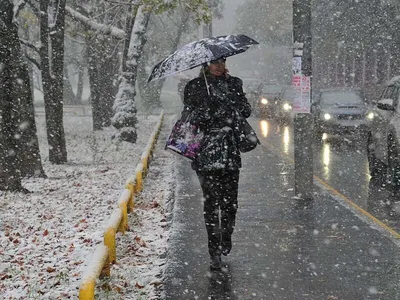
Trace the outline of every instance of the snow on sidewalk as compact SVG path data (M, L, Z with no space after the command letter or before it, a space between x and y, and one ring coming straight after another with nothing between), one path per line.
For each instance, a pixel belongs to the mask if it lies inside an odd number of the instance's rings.
M0 192L0 299L76 299L82 274L85 264L90 258L97 243L101 243L105 224L114 208L127 178L133 173L143 150L158 120L158 116L139 116L138 143L132 144L123 142L117 143L111 142L112 129L108 128L100 132L92 133L91 116L65 116L64 121L67 142L68 164L58 166L49 164L47 157L48 153L43 116L37 119L40 148L47 179L39 178L24 179L23 185L33 193L27 195ZM145 228L152 225L151 219L153 215L158 226L162 212L160 207L160 214L148 215L142 219L142 230L151 232L154 228ZM142 213L139 204L136 213L139 217ZM160 166L160 172L164 170Z

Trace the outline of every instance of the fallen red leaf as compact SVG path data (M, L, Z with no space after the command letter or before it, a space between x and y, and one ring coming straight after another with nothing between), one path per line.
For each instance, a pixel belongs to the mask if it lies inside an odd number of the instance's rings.
M139 284L140 283L136 282L135 287L140 289L144 288L144 286Z

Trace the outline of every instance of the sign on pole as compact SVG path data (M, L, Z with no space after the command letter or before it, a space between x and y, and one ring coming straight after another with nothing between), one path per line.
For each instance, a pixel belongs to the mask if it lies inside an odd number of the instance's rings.
M296 113L310 113L311 84L309 76L305 76L300 74L301 75L293 75L292 80L292 85L295 89L296 93L293 105L293 111Z
M292 65L292 85L296 93L293 105L293 113L310 113L310 100L311 86L310 77L302 75L302 59L303 51L301 50L295 49Z

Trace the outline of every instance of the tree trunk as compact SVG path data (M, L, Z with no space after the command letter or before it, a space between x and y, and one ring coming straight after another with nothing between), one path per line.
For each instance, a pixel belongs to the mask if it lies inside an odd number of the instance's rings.
M32 93L30 88L31 84L28 69L25 63L21 61L21 66L17 76L23 81L20 99L21 99L21 123L20 127L21 133L21 167L21 176L35 176L46 177L45 173L42 166L41 158L37 134Z
M130 13L127 17L125 27L125 37L123 53L121 64L122 68L122 72L125 72L127 67L126 68L126 64L128 57L128 53L133 27L139 6L140 5L133 5L135 6L130 5L129 7Z
M103 39L97 38L87 42L87 54L89 69L89 76L91 95L92 114L93 122L93 130L102 130L103 127L111 126L112 106L117 89L115 82L117 79L119 67L119 58L115 54L115 40L111 37Z
M79 64L78 71L78 78L77 87L76 100L78 104L82 104L83 87L84 81L84 69L83 62Z
M21 135L20 156L19 154L21 165L20 169L22 177L29 176L35 176L46 177L42 165L36 126L34 107L34 88L33 79L34 77L33 64L27 64L23 58L23 51L20 46L19 41L16 45L18 53L20 53L18 64L19 66L16 72L18 78L22 79L20 86L20 118L21 122L20 131ZM23 38L30 41L30 31L28 26L23 26ZM27 48L28 54L30 52Z
M64 90L63 92L64 104L71 105L76 105L77 103L77 101L74 93L72 87L69 76L67 68L65 67L63 72L64 74L64 79L63 77L64 83Z
M49 162L56 164L64 164L67 160L67 156L64 129L63 126L63 86L64 82L63 77L64 49L65 4L65 0L60 0L58 4L56 23L50 35L49 28L49 18L48 14L49 0L42 0L40 3L41 16L40 17L40 38L42 47L40 49L41 66L44 98L45 105L46 121L47 136L49 147Z
M134 103L136 94L136 83L138 63L145 43L145 35L150 17L151 11L142 5L138 10L132 32L132 35L128 52L128 59L126 63L126 70L122 76L122 80L119 86L118 92L116 96L113 108L114 111L114 115L112 119L112 125L119 130L116 137L128 142L135 143L137 138L136 128L137 120L136 113L137 111Z
M100 116L100 120L103 127L107 127L111 125L111 119L113 114L112 107L117 90L116 80L117 80L119 68L119 57L114 53L115 43L115 38L109 37L101 41L101 46L96 49L98 58L97 60L99 72L99 87L100 91L99 108L101 112Z
M2 12L0 15L0 64L2 67L0 71L0 165L0 190L6 190L17 191L22 190L21 181L20 163L18 155L20 154L19 147L19 131L18 127L20 123L19 113L20 109L17 92L18 88L16 72L19 57L23 54L18 51L18 28L13 22L13 4L8 0L0 0L0 7L2 7Z
M101 113L99 104L100 100L100 91L98 86L99 84L99 77L98 70L96 62L97 57L94 48L88 41L87 45L88 71L90 86L90 101L92 108L92 112L93 130L102 130Z

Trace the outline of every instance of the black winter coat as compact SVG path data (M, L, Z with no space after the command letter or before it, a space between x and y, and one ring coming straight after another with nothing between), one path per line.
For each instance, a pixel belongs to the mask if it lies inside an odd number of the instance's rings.
M205 136L205 144L201 151L192 164L192 168L197 171L234 170L241 168L241 160L240 153L237 147L238 126L237 117L238 113L247 119L251 114L251 107L246 98L242 86L243 84L241 79L232 76L226 77L225 76L217 77L210 75L207 79L210 95L209 95L204 77L201 76L192 80L186 85L184 93L184 108L183 115L191 114L191 123L198 125ZM219 141L223 135L223 142Z

